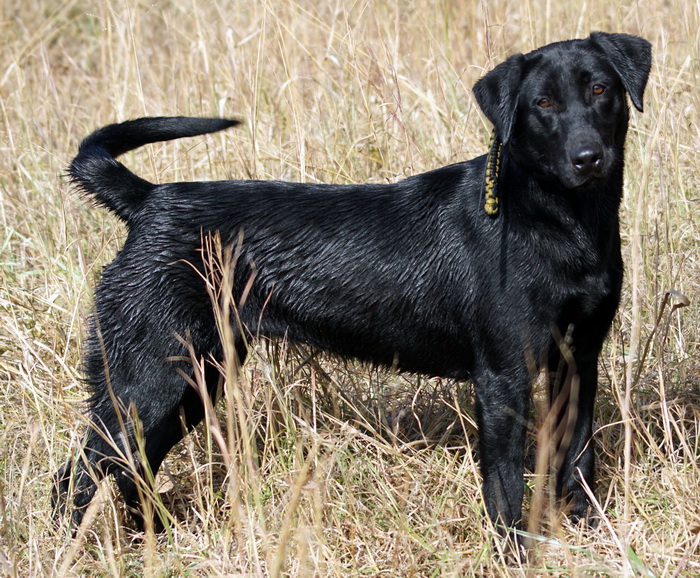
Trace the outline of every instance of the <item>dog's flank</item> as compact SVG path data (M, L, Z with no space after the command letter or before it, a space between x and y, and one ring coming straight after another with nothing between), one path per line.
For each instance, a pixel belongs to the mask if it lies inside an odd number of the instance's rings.
M69 171L82 190L128 222L129 234L120 253L104 271L96 290L94 311L85 347L84 364L92 423L84 444L85 459L70 460L56 476L57 510L65 511L68 490L73 482L73 521L79 523L101 476L112 474L137 521L143 523L135 478L118 456L138 449L134 440L122 441L120 425L138 416L145 446L139 467L156 471L173 444L205 416L202 400L183 376L193 374L188 352L205 361L206 385L214 395L221 381L216 367L224 356L207 287L202 240L216 234L226 246L236 246L237 261L231 278L238 319L232 330L238 355L244 362L249 340L258 335L287 338L341 355L414 372L474 382L484 500L490 518L505 527L518 526L523 498L524 446L532 378L529 357L547 371L551 402L561 423L571 426L558 441L556 495L568 502L572 518L588 518L591 504L583 486L593 487L592 421L600 350L618 306L622 277L618 213L622 192L624 145L629 115L625 94L640 111L651 62L650 44L630 35L593 33L588 39L557 43L509 59L484 76L473 88L478 103L496 129L496 153L442 168L387 185L318 185L263 181L234 181L150 184L112 158L148 142L206 133L233 126L235 121L208 119L142 119L101 129L86 139ZM560 335L568 335L565 356L561 349Z

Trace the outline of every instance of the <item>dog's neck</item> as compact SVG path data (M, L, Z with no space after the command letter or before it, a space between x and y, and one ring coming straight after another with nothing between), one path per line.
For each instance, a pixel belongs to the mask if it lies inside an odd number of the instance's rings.
M492 133L488 156L487 157L486 168L484 180L485 200L484 209L487 214L493 217L497 216L499 211L498 182L500 174L501 160L503 144L499 138L495 129Z

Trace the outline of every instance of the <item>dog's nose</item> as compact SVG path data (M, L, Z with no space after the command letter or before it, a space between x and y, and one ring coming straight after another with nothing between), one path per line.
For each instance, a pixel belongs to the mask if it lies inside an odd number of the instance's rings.
M591 173L602 165L603 155L603 150L601 144L588 144L576 147L570 150L570 159L575 168L579 173L586 174Z

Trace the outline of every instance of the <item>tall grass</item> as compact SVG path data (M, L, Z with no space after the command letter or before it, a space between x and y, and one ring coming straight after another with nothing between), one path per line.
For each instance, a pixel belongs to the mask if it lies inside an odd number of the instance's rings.
M0 573L15 576L74 575L511 575L700 576L700 369L698 339L700 132L700 4L686 0L555 2L344 1L316 2L171 1L51 2L9 0L0 5L3 44L0 63ZM275 178L313 182L387 182L484 153L489 130L468 89L482 73L507 55L559 39L584 36L596 29L641 34L654 43L654 67L642 114L632 113L623 219L626 276L622 306L603 354L597 424L600 523L594 531L569 526L549 504L545 475L533 460L527 481L541 515L529 521L545 535L528 560L508 568L496 554L499 544L482 515L469 388L448 381L393 374L322 356L287 343L260 343L242 370L228 363L225 400L208 408L206 422L171 453L147 503L171 513L166 534L133 533L106 483L77 540L51 522L50 475L80 445L84 393L78 371L82 329L100 267L112 259L126 233L111 215L90 207L69 187L63 173L81 138L102 124L148 114L226 115L243 118L244 128L224 134L152 147L126 157L127 164L147 179ZM536 391L534 418L543 422L541 395Z

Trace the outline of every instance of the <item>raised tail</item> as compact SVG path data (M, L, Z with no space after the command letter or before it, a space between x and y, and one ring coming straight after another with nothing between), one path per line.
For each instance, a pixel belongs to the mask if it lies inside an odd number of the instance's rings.
M115 157L146 144L211 133L241 124L237 120L213 118L177 117L147 117L106 126L97 130L82 141L78 153L69 166L68 173L72 181L86 193L94 197L97 202L111 210L124 221L128 222L133 214L139 209L143 202L155 185L137 176L122 164L116 161Z

